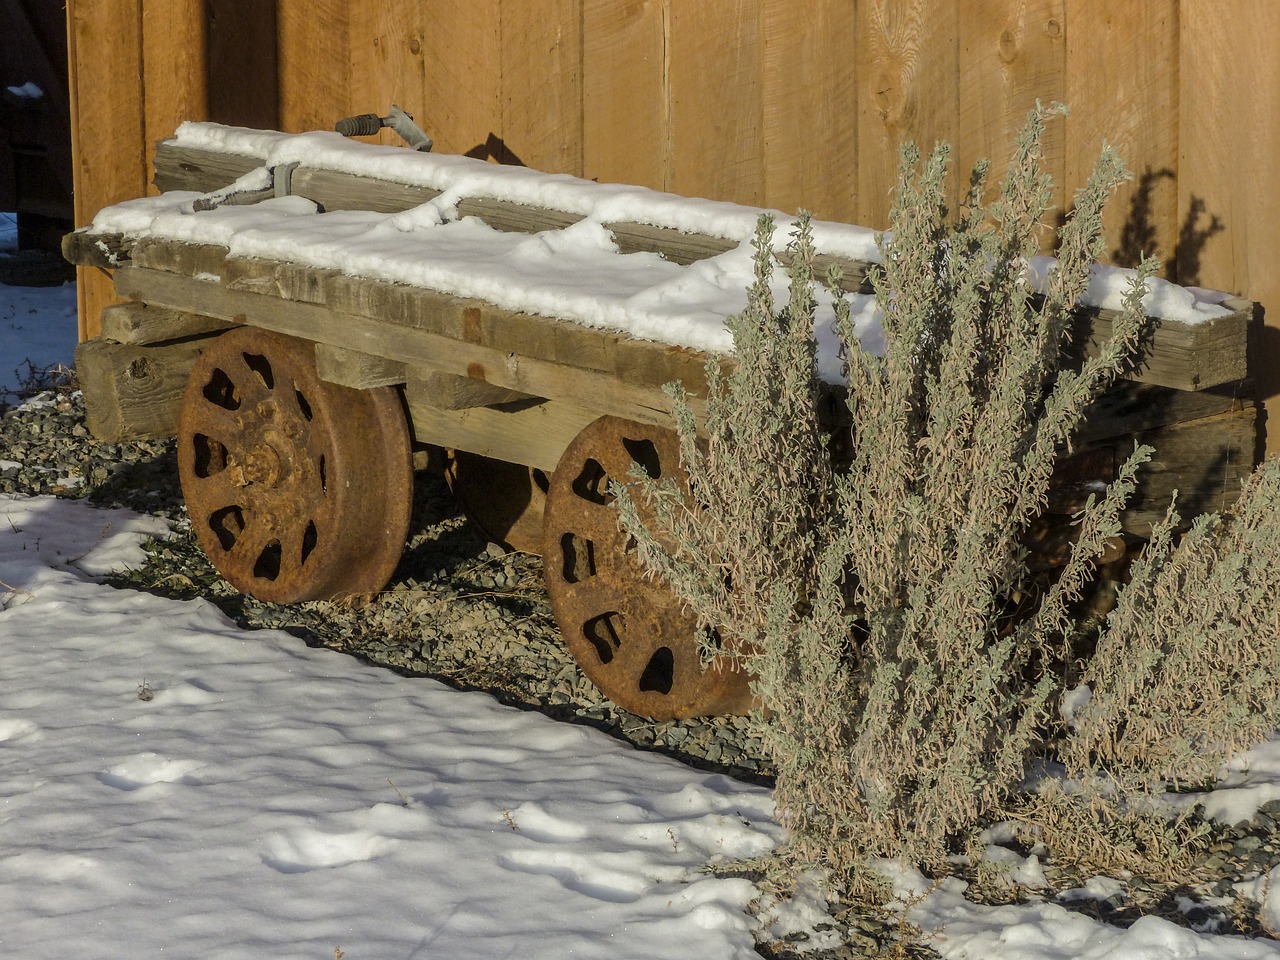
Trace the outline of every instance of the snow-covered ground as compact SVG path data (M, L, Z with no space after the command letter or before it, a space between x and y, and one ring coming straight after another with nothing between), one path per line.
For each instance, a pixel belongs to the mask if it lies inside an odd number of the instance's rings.
M75 284L69 283L57 288L31 288L0 285L0 400L26 380L32 367L39 371L56 364L71 365L77 336ZM17 248L16 219L12 213L0 212L0 257Z
M114 565L139 563L141 538L165 531L161 521L63 500L0 497L0 949L23 960L153 957L325 960L340 949L347 958L752 958L755 923L745 908L759 893L747 880L709 877L700 868L718 858L763 854L781 839L768 791L630 749L590 728L567 725L422 679L406 679L274 631L242 632L205 601L179 602L107 587L99 578ZM900 865L892 868L912 919L943 956L979 960L1140 960L1280 957L1273 941L1197 933L1153 917L1121 931L1049 902L996 908L970 905L955 881L928 892L917 874ZM35 311L0 331L0 370L50 344L49 362L69 362L75 334L66 291L0 289L0 318L17 301ZM1280 750L1272 743L1237 761L1220 805L1224 816L1235 818L1280 793ZM1253 884L1259 900L1280 887L1279 878Z

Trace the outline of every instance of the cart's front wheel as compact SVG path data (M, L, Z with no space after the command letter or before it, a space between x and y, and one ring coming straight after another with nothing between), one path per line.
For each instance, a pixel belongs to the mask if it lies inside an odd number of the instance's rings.
M316 373L313 344L247 326L220 336L197 360L184 391L178 434L178 463L183 492L194 533L218 572L239 591L275 603L374 593L386 585L404 548L412 502L412 466L408 427L401 400L393 387L360 391L321 381Z
M726 655L705 667L699 649L696 620L668 585L648 577L610 505L609 480L625 481L633 462L640 462L653 477L680 472L678 439L673 431L605 416L585 428L566 449L552 477L546 501L543 537L543 561L551 606L573 656L590 680L619 707L656 720L748 712L752 703L748 676L737 659Z

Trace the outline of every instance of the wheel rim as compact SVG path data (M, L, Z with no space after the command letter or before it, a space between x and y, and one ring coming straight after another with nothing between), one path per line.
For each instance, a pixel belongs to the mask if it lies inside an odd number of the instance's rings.
M178 434L178 460L181 483L193 530L217 571L239 591L275 603L372 593L381 589L393 573L407 536L412 497L412 464L407 424L400 399L393 387L359 391L321 381L315 372L313 344L252 328L242 328L220 336L197 360L184 391Z
M487 539L512 550L536 554L541 553L543 518L549 479L542 470L461 451L452 451L446 466L445 477L455 497L469 519Z
M634 461L642 462L653 476L680 471L678 438L672 431L605 416L584 429L566 449L552 478L547 497L543 537L544 570L552 608L574 659L600 690L621 708L657 720L697 716L747 713L752 704L748 676L736 658L720 657L709 669L703 666L698 646L696 620L667 585L647 576L628 535L621 531L607 491L609 480L625 480Z

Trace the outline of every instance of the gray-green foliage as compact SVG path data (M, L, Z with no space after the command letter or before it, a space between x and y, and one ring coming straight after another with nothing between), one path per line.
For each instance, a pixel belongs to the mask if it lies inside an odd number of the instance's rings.
M1176 540L1177 515L1171 510L1166 522L1158 526L1102 632L1083 679L1091 689L1090 701L1077 715L1061 756L1079 778L1101 772L1130 792L1159 784L1196 785L1212 780L1229 755L1261 741L1274 730L1280 714L1280 488L1280 458L1261 465L1247 483L1228 520L1212 514L1197 518L1185 535Z
M771 225L763 222L756 243L756 276L745 313L730 320L737 364L726 377L711 365L705 448L697 441L694 416L679 390L672 393L691 492L687 498L670 479L615 488L621 516L652 572L667 579L704 622L731 638L758 678L757 694L772 716L762 727L778 771L776 798L799 860L829 865L846 878L868 857L890 855L939 864L950 841L995 809L1022 778L1061 682L1051 668L1072 626L1069 610L1105 541L1118 532L1118 516L1146 450L1137 450L1105 497L1088 505L1079 520L1079 547L1031 616L1009 617L1010 599L1026 585L1022 535L1045 506L1050 474L1090 400L1124 368L1148 330L1138 299L1153 264L1141 267L1111 342L1078 370L1061 367L1071 313L1102 250L1100 208L1125 173L1113 152L1106 150L1060 235L1060 259L1042 299L1032 295L1024 276L1052 190L1039 161L1045 110L1030 115L999 198L984 206L985 167L975 170L963 209L953 224L945 202L948 150L939 146L923 163L914 148L905 149L892 214L892 242L882 243L884 269L875 281L887 346L882 357L861 350L842 299L835 304L847 357L853 460L833 467L821 437L813 375L814 251L807 218L801 217L790 247L790 300L778 306L769 293ZM654 530L645 529L631 497L644 497L654 509Z

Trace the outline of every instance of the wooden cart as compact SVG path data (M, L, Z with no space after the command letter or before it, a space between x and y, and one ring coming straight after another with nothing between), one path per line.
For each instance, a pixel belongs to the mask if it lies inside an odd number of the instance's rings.
M384 586L401 554L409 522L413 465L429 447L450 450L448 479L467 511L490 539L543 555L552 607L574 657L602 691L626 709L656 718L743 711L751 705L747 677L732 660L709 671L699 661L692 618L668 592L642 575L607 504L607 481L640 460L653 472L679 468L663 384L680 380L694 395L705 395L705 353L431 289L287 260L233 255L226 245L91 228L67 236L63 251L74 263L111 270L122 302L103 311L101 336L80 344L77 363L93 433L103 439L177 436L180 475L194 530L217 569L239 590L277 602L375 592ZM1097 402L1076 452L1060 472L1052 510L1068 513L1113 472L1138 438L1158 451L1125 518L1126 530L1143 536L1177 487L1186 513L1228 507L1255 460L1258 408L1251 399L1245 351L1253 304L1227 299L1228 313L1208 323L1162 323L1138 373ZM225 187L264 165L264 155L184 146L179 139L158 145L155 182L161 190L217 191L230 203L286 194L307 197L326 210L404 211L440 195L436 187L301 163L277 164L228 200ZM607 222L621 256L645 250L682 265L736 248L740 239L685 232L671 225ZM557 231L583 218L580 212L463 195L455 210L505 232ZM1095 308L1080 315L1086 349L1107 336L1111 315ZM868 264L844 259L846 284L857 290Z

